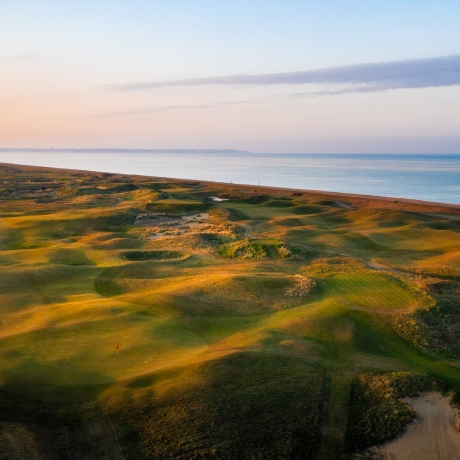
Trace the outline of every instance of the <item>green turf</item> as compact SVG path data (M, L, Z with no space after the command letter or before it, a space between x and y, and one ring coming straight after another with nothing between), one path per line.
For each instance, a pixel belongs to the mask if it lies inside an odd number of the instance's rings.
M7 382L18 380L25 382L29 381L36 386L41 383L48 385L65 385L100 384L129 379L177 363L202 350L207 344L195 334L170 322L158 320L145 315L118 316L98 321L86 321L72 325L38 330L1 339L0 363ZM115 351L118 343L119 351Z

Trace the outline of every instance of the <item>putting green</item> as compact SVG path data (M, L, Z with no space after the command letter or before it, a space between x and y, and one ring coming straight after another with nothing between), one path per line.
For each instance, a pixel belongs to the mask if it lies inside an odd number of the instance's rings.
M143 315L137 314L110 319L81 323L66 327L48 328L17 335L0 340L0 376L12 383L16 381L50 385L84 385L105 384L134 377L176 364L201 351L206 345L203 339L186 329L163 320L159 320ZM119 349L118 353L116 347L118 343Z
M329 277L327 281L331 294L337 296L349 304L357 306L376 308L406 308L416 304L417 301L408 289L397 282L397 280L387 276L375 273L341 273Z

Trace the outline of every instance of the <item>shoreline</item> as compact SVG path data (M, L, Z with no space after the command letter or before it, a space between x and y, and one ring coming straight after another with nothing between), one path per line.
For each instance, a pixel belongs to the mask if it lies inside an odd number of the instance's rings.
M259 185L219 182L196 179L185 179L169 177L133 174L115 173L104 171L99 171L79 169L58 168L49 166L39 166L0 162L0 167L12 167L21 169L25 171L30 170L37 170L61 172L67 172L73 174L110 174L114 177L132 177L150 179L154 178L159 179L163 179L181 182L190 182L203 184L211 188L213 187L240 193L260 193L276 195L292 196L294 194L307 195L311 195L319 199L336 198L347 199L351 205L356 206L369 205L369 203L384 205L378 207L383 209L394 208L415 211L415 208L425 208L425 210L450 212L454 210L454 214L460 213L460 204L428 201L407 198L339 192L315 190Z

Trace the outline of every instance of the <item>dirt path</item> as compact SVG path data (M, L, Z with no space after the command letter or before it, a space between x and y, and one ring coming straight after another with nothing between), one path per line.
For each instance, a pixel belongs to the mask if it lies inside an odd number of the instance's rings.
M404 434L395 440L376 450L377 458L384 460L460 460L460 433L455 429L455 425L459 420L459 414L450 404L449 399L437 393L427 393L418 397L406 399L417 412L417 420L411 424Z

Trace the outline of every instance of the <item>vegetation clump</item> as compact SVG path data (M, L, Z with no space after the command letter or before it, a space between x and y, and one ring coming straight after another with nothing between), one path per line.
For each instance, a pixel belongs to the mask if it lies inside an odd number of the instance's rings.
M151 190L147 188L140 188L140 189L133 191L131 196L134 200L147 201L152 201L156 200L160 198L160 192L156 192Z
M381 444L397 436L411 420L415 417L415 413L411 406L401 398L418 395L417 394L427 391L439 391L443 389L442 383L427 374L416 374L405 372L394 372L386 374L365 373L360 375L353 381L350 399L350 408L347 426L349 445L350 450L364 448Z
M419 308L414 311L400 314L394 318L395 327L398 333L418 347L427 348L449 358L460 359L460 312L458 307L460 303L460 283L455 281L418 278L417 286L433 301L425 308Z
M322 258L314 260L305 270L313 274L324 275L338 273L365 273L370 271L365 264L351 257L330 257L328 258Z
M296 260L303 260L310 259L315 256L316 252L312 249L303 247L303 246L296 244L290 244L284 243L278 250L282 258L285 251L288 255L287 257Z
M293 296L302 297L307 295L313 291L317 286L315 281L299 274L296 274L294 278L294 286L287 290L285 296Z
M55 196L63 197L72 196L77 194L78 192L78 188L74 187L62 187L57 189L56 189L54 193L57 195Z
M194 369L196 379L187 392L170 391L142 401L143 407L135 399L132 404L126 404L121 416L137 429L127 437L132 443L133 458L149 458L206 459L211 458L248 460L255 459L273 460L310 458L318 435L314 428L319 421L324 380L320 372L308 368L303 361L287 356L245 352L237 353ZM137 433L140 438L138 443L133 442Z
M460 281L460 270L455 268L447 267L421 268L417 267L407 267L403 266L399 268L412 272L419 275L431 277L435 278L448 279L453 280Z
M218 253L220 257L227 258L257 259L267 258L267 253L266 249L264 245L260 243L256 243L252 242L248 239L244 239L244 240L233 243L223 245L218 248Z

